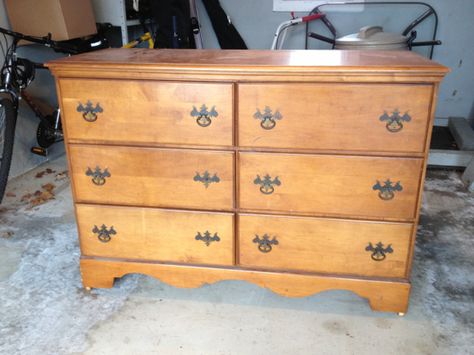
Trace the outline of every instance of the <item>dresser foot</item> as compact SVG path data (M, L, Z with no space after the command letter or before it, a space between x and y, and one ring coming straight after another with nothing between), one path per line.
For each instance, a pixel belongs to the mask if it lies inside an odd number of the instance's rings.
M116 277L112 269L106 268L101 268L99 264L93 265L81 263L81 270L82 282L84 287L86 291L91 291L92 288L112 288Z
M377 311L392 312L396 313L400 316L404 316L408 308L411 285L408 283L394 283L387 282L384 284L380 284L374 287L371 292L367 292L365 296L359 293L362 297L366 297L369 301L369 304L372 310Z
M88 292L89 292L93 289L90 287L84 287L84 289Z

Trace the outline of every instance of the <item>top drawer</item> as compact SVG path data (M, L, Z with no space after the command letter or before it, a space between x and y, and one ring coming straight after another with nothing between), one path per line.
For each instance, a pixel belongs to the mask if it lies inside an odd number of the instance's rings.
M233 142L232 122L233 106L232 84L196 83L184 83L149 81L94 80L84 79L63 79L59 81L67 135L69 140L112 143L110 142L135 144L184 144L202 146L231 146Z
M239 145L246 147L262 147L331 150L390 152L423 152L425 144L433 86L425 85L385 84L242 84L238 86L239 106Z

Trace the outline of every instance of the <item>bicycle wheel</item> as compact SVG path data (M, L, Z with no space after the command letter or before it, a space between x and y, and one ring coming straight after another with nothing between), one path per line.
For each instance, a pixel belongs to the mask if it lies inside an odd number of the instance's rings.
M4 195L11 163L11 161L13 150L14 136L16 121L16 113L11 99L5 98L0 99L0 203L1 203Z

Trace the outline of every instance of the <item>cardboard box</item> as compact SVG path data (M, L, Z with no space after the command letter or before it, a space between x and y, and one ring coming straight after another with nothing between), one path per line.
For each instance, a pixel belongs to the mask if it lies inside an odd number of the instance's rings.
M51 32L53 40L67 40L82 37L96 33L96 27L94 14L90 0L4 0L12 30L26 35L39 36L46 36Z

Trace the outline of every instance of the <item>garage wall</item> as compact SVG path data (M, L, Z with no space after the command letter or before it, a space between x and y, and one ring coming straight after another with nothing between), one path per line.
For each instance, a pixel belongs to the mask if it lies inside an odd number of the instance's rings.
M424 0L436 9L439 16L438 38L443 41L442 45L435 48L433 59L451 68L451 72L442 83L436 117L460 116L474 119L474 42L472 38L474 31L474 22L471 18L474 14L474 0ZM265 49L270 48L274 33L279 23L290 18L289 13L272 12L273 0L220 0L222 6L226 11L246 42L249 48ZM397 7L386 5L378 6L372 5L363 12L345 13L328 12L328 17L335 26L341 36L355 32L361 27L371 24L382 25L387 31L400 32L423 11L421 7L396 5ZM207 48L218 48L218 44L215 36L212 32L210 23L200 0L198 1L203 31L203 39ZM304 48L304 26L299 26L289 35L285 47L295 49ZM418 29L419 39L429 39L433 22L428 21ZM323 26L315 22L311 27L312 31L328 35ZM310 39L311 48L329 48L328 44ZM419 47L415 50L426 55L427 48ZM305 14L297 13L299 17Z

